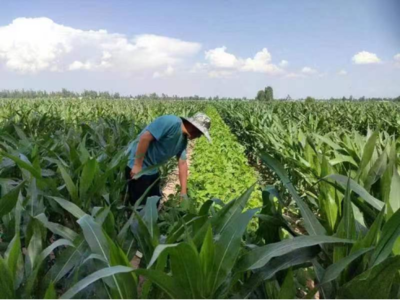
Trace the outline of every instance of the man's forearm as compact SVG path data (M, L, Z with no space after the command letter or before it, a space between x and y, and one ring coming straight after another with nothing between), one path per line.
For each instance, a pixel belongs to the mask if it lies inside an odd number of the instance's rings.
M152 140L151 133L142 135L139 141L135 155L135 165L139 166L141 167L143 163L146 153Z
M188 169L187 162L184 160L179 160L179 178L181 186L181 193L182 195L186 195L187 193L187 187Z

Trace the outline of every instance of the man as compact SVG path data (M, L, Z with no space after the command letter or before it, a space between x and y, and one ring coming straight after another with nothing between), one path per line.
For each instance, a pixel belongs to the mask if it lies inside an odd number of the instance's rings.
M128 182L128 194L129 200L132 205L140 198L149 187L151 187L146 197L155 196L161 196L159 181L159 174L157 166L176 156L178 160L179 178L181 186L181 197L186 197L187 193L187 182L188 168L186 160L186 154L187 140L195 139L203 135L211 142L209 131L211 125L211 121L209 117L202 113L197 113L193 117L187 118L170 115L161 116L146 127L140 134L135 141L131 143L128 149L129 153L129 160L126 168L125 175Z

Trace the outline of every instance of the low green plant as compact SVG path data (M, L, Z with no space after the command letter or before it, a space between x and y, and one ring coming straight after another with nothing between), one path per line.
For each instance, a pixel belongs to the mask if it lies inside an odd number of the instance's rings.
M204 138L196 141L190 168L189 187L190 195L200 204L213 197L227 201L233 196L238 196L246 189L257 181L257 176L253 168L249 166L248 161L244 153L244 149L237 141L221 118L216 110L213 106L208 106L205 112L209 115L212 121L211 132L212 144L208 143ZM259 207L261 203L261 195L260 190L256 189L250 199L249 204L251 208Z

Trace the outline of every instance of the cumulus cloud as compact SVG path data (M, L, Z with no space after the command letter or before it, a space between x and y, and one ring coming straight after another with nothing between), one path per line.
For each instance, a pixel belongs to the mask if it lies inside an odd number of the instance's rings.
M145 34L129 38L122 34L110 33L105 30L93 30L85 31L58 24L47 18L17 18L9 25L0 27L0 60L8 69L24 73L35 73L43 71L67 71L108 69L131 72L147 70L157 71L161 69L175 66L187 58L196 54L201 48L200 44L162 36Z
M175 73L175 69L171 66L168 66L168 67L165 71L161 72L157 71L153 73L153 78L157 78L171 76Z
M239 65L239 60L232 54L226 52L227 47L223 46L223 47L216 48L205 52L205 58L210 64L211 65L220 68L237 68Z
M343 69L341 70L336 74L343 76L347 75L347 71Z
M398 55L397 53L394 57L395 63L396 66L400 67L400 53Z
M317 70L309 67L303 67L301 71L303 73L309 75L316 74L317 72Z
M271 55L266 48L263 48L262 51L256 53L254 57L255 58L248 58L246 59L242 68L243 71L260 72L260 73L277 74L282 73L281 69L275 65L270 63L272 59Z
M287 67L289 64L289 62L285 60L282 60L279 64L280 67Z
M272 57L267 48L263 48L261 51L257 52L253 58L243 58L237 57L233 54L227 52L227 48L224 46L206 51L205 54L206 64L196 64L191 72L208 71L209 77L218 78L230 76L234 71L241 72L254 72L272 74L279 74L284 71L270 61L272 61Z
M358 64L375 64L381 62L380 58L376 55L376 54L365 51L362 51L354 55L352 59L353 63Z

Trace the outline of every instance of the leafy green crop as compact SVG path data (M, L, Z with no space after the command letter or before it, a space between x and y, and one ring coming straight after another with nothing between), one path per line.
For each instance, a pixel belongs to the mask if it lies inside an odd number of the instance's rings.
M201 139L196 142L190 169L189 184L189 189L193 198L202 203L213 197L226 201L234 198L238 196L250 186L257 182L257 177L255 171L249 166L248 161L244 153L244 149L237 141L219 115L213 106L208 106L205 112L212 120L211 130L212 144L208 143L206 139ZM260 207L261 201L261 193L256 190L253 194L249 201L249 207L253 208Z
M47 100L0 100L0 298L256 298L311 297L318 292L320 298L399 298L400 210L399 187L399 122L398 106L391 104L361 103L356 104L318 103L307 104L289 103L140 101ZM213 145L200 138L195 145L191 169L189 192L197 207L172 202L161 211L156 210L157 197L148 198L145 207L124 206L126 146L148 122L163 114L190 115L198 111L205 111L212 119ZM260 172L266 171L271 184L261 190L255 170L248 164L245 149ZM143 254L138 268L131 263L138 250ZM250 235L245 229L256 222L260 225ZM169 165L162 168L170 171Z

